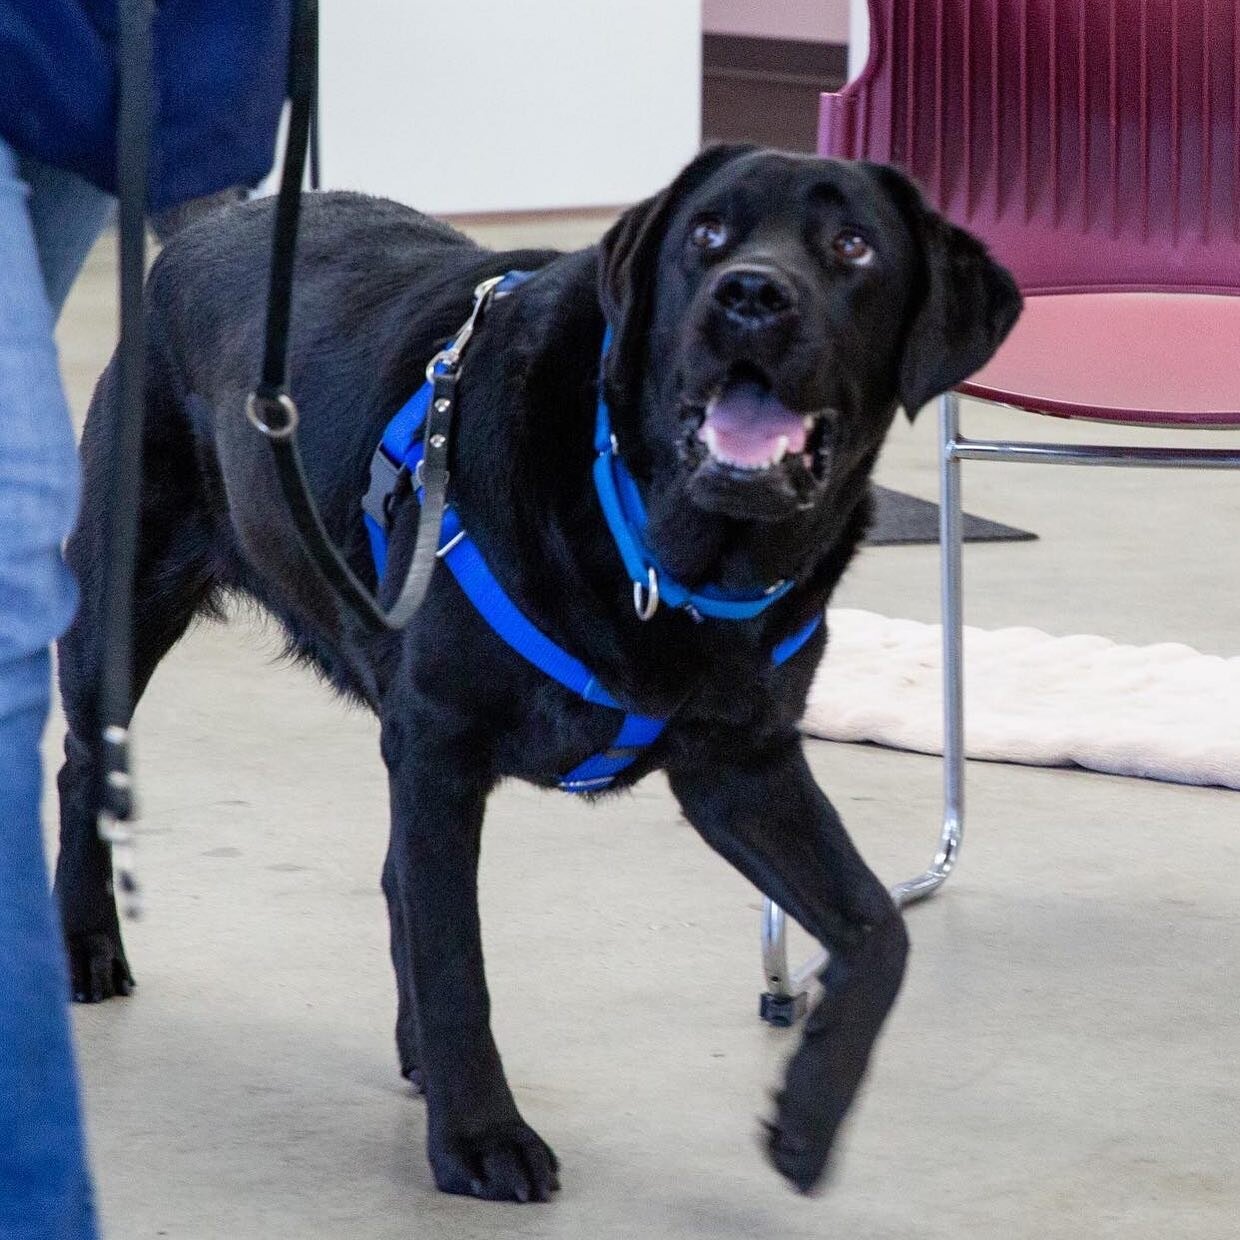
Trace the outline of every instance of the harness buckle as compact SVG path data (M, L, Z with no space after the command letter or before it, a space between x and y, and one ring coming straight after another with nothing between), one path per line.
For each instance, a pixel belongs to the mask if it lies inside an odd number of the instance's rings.
M644 585L638 581L633 584L633 601L636 614L643 623L652 619L658 610L660 600L658 578L656 571L653 567L648 567L648 582Z
M396 491L401 477L402 467L393 462L381 447L372 456L368 489L362 500L363 509L385 532L390 524L389 501Z
M602 756L609 760L617 761L624 760L631 765L643 751L646 746L614 746L604 751Z

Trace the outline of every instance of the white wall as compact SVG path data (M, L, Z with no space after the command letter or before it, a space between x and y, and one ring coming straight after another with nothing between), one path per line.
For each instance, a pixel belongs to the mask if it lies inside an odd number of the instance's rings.
M854 79L862 72L868 59L870 43L869 12L867 0L849 0L848 77L850 81Z
M849 0L702 0L703 28L712 33L810 41L842 43L847 42L849 27Z
M700 146L700 0L327 0L321 0L322 153L325 186L381 193L438 214L625 204L659 188Z

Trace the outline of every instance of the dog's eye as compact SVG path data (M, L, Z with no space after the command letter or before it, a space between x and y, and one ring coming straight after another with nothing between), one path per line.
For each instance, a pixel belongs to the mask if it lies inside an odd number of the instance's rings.
M852 265L863 265L869 262L873 256L873 249L859 234L849 231L843 231L832 240L832 247L835 253L846 262Z
M700 220L695 224L690 234L690 240L696 248L704 250L719 250L727 243L728 237L727 227L722 220L712 217Z

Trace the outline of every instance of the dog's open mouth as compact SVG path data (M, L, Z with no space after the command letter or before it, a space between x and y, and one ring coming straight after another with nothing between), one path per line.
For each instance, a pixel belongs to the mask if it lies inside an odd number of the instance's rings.
M743 474L760 474L780 465L798 463L820 479L829 460L829 425L825 410L807 413L791 410L779 400L766 377L754 367L737 366L704 403L690 407L688 455L694 465L709 461Z
M692 489L699 504L734 515L771 519L785 514L789 506L807 505L824 480L830 463L831 422L828 409L809 412L792 410L779 399L767 377L754 366L733 366L727 377L705 401L686 406L687 425L682 455L694 472Z
M712 458L721 463L744 470L762 470L778 464L790 453L804 453L809 434L813 427L812 415L799 415L788 409L769 391L756 382L750 381L729 386L712 397L705 408L703 420L696 433Z

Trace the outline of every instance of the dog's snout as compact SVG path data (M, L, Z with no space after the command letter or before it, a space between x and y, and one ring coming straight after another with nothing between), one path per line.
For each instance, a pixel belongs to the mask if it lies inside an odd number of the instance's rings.
M755 266L729 268L719 275L713 289L713 299L735 323L748 327L759 328L767 326L793 312L796 302L795 292L789 282L773 269Z

